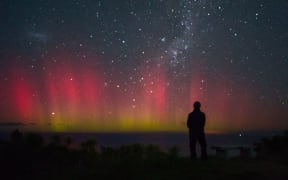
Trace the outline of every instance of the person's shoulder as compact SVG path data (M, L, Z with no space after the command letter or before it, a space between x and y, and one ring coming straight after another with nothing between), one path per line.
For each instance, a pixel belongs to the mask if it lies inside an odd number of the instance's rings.
M192 111L188 114L190 115L194 115L200 113L196 111Z

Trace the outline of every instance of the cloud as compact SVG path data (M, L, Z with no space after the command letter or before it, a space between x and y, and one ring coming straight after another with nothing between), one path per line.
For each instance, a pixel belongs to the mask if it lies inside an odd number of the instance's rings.
M21 126L25 126L25 124L20 122L0 122L0 127L6 127Z
M27 123L27 124L20 122L0 122L0 127L12 127L25 126L29 125L33 126L37 124L35 123Z

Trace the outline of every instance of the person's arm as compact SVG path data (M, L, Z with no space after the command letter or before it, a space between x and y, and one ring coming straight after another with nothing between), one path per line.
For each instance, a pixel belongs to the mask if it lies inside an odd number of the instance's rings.
M186 124L189 129L190 127L190 115L188 115L187 122Z
M206 121L206 116L204 112L203 114L203 129L205 127Z

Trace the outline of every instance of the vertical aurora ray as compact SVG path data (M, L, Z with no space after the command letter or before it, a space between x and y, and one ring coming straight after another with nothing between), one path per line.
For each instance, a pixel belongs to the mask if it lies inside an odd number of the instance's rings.
M57 76L57 71L50 65L48 65L48 67L49 73L45 73L45 85L44 92L47 93L47 110L48 110L47 114L49 118L50 123L52 127L52 129L57 129L63 127L65 117L63 115L64 112L62 103L61 99L63 98L62 96L64 89L65 91L64 87L62 87L61 76L59 80Z
M146 109L145 109L147 117L147 120L154 121L152 120L162 121L165 119L166 107L167 103L166 98L167 97L166 82L167 82L165 69L162 68L164 67L160 67L154 66L156 67L150 67L148 71L144 69L143 82L143 88L142 97L144 97L144 102Z
M92 69L93 66L85 63L81 64L75 64L76 60L72 57L63 55L57 58L57 59L62 62L62 66L55 66L53 62L47 65L48 67L46 77L46 89L48 97L48 105L51 123L55 130L75 129L76 126L81 127L90 126L95 121L99 121L103 112L102 113L102 107L106 106L103 103L103 88L104 84L101 77L97 73L97 69Z
M43 124L43 110L41 102L40 92L38 88L33 82L37 81L29 76L31 75L24 70L26 69L19 65L19 66L14 65L6 72L9 74L5 84L2 84L1 89L2 96L1 100L5 106L1 106L1 118L5 117L5 119L19 122L20 121L25 124L29 124L37 120L39 124ZM12 56L10 59L14 59Z
M14 99L15 104L17 111L21 117L22 117L24 122L27 121L29 121L29 119L33 118L33 112L34 106L32 100L33 102L32 95L32 91L30 85L30 84L26 79L28 78L23 75L23 71L19 68L15 68L15 74L12 75L13 82L12 83L12 96Z

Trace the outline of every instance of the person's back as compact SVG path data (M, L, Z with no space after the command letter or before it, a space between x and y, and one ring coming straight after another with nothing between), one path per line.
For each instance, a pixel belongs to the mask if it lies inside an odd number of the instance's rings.
M196 158L196 145L197 141L198 141L201 147L201 158L203 159L207 159L207 155L206 148L207 147L205 135L204 130L206 119L205 114L199 110L201 106L200 102L196 101L194 104L194 111L190 113L189 113L187 121L187 127L189 128L190 148L191 158L194 159Z
M191 130L191 133L195 134L204 133L205 119L205 115L204 113L200 111L200 108L199 110L195 110L189 114L188 119L187 125L189 129L190 132Z

